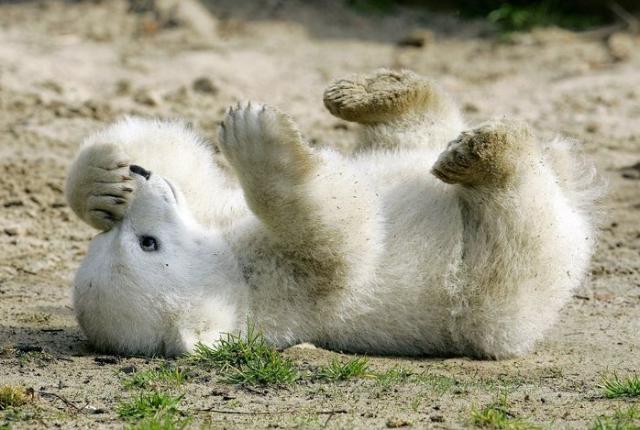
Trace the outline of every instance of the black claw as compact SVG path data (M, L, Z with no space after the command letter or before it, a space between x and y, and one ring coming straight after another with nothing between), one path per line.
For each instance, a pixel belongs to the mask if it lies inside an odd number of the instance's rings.
M105 210L99 209L93 209L92 212L96 212L101 214L103 218L104 218L110 221L114 221L116 220L114 215L110 212Z

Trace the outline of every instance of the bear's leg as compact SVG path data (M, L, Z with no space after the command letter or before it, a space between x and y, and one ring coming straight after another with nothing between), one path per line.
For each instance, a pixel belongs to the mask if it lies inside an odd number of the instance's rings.
M372 267L378 232L375 197L344 159L331 151L316 152L304 143L297 127L289 117L271 107L249 103L230 110L220 128L219 137L221 150L234 169L242 187L248 205L261 221L274 248L296 267L296 273L306 276L314 276L316 287L323 289L344 285L345 277L354 282L373 273Z
M463 250L459 289L451 292L455 304L455 333L464 353L485 357L502 358L524 354L555 320L561 307L571 297L571 292L584 278L594 243L594 233L587 216L574 205L558 185L557 175L547 163L537 142L525 126L519 123L495 122L462 134L442 153L432 169L432 173L444 182L456 185L463 222Z
M368 75L355 75L337 80L328 87L324 94L324 104L335 117L362 124L361 133L356 151L383 149L410 148L425 147L431 149L441 149L463 129L463 121L459 110L447 94L433 82L410 71L393 71L382 69Z

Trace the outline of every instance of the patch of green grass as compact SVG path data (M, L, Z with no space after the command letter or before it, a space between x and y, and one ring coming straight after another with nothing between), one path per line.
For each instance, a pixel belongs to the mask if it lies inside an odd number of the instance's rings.
M175 396L155 391L153 392L145 392L141 393L135 398L127 402L121 403L117 409L118 415L123 418L140 419L172 415L178 412L178 405L183 396Z
M557 2L549 0L545 1L532 2L528 4L519 5L506 2L488 13L487 19L497 27L501 32L527 31L537 27L557 26L577 30L582 30L602 23L602 19L595 15L578 14L560 7Z
M22 406L28 402L29 398L26 391L23 387L9 385L5 385L0 387L0 410L4 410L8 408L13 408Z
M418 410L422 402L422 400L420 397L416 397L418 398L413 399L410 404L411 409L414 413L418 412Z
M368 358L364 357L355 357L344 363L334 358L329 365L324 367L319 370L316 376L318 379L331 380L331 381L346 380L357 377L369 376L371 374L369 370Z
M376 374L376 379L379 384L385 387L405 382L414 374L410 370L397 366L390 369L383 373Z
M392 12L396 6L396 2L392 0L346 0L346 5L361 13L369 13L386 14Z
M124 388L139 388L143 389L156 386L162 384L167 384L175 386L181 385L187 381L189 377L189 372L183 368L177 367L170 367L165 365L157 368L134 373L131 377L126 378L123 382Z
M187 356L187 360L194 364L199 364L215 368L220 372L226 382L239 384L258 385L267 385L271 384L280 385L293 383L299 378L299 374L292 361L284 357L274 348L268 344L261 333L257 333L251 326L247 331L246 338L240 335L228 334L221 338L217 346L211 347L200 343L196 345L195 351Z
M5 425L10 426L10 422L14 422L29 421L36 419L43 419L40 415L39 410L33 408L19 407L16 408L10 407L3 411L2 418L5 421L1 424ZM2 428L0 425L0 429Z
M611 416L602 416L598 417L590 428L592 430L636 430L640 429L640 409L635 405L634 405L625 410L618 410Z
M480 409L473 407L471 413L471 421L474 426L487 429L506 430L533 430L540 427L519 418L518 418L508 410L507 394L500 393L496 402L494 402Z
M220 339L218 345L214 347L207 346L201 343L197 344L193 353L187 355L187 359L193 363L204 364L216 368L228 366L235 367L247 364L248 362L261 359L270 355L275 350L266 341L261 333L255 331L253 327L249 326L245 337L239 335L227 333Z
M437 392L441 394L447 392L455 387L460 386L460 382L454 378L450 376L427 372L414 376L414 380L419 383L427 386L431 388Z
M237 384L258 385L268 385L272 384L279 385L283 385L292 383L299 379L299 373L290 360L283 358L275 349L272 353L256 360L252 360L237 368L230 369L224 379L228 382Z
M295 417L295 428L317 428L322 427L322 423L321 418L318 414L314 414L303 414Z
M190 424L191 420L190 418L183 418L170 414L163 414L162 416L146 418L135 424L125 427L128 430L183 430Z
M450 376L435 373L427 372L416 374L409 370L401 367L394 367L383 373L375 374L376 380L382 387L387 388L393 385L408 382L426 386L430 389L441 394L449 391L456 387L460 387L463 385L457 380Z
M17 352L17 357L21 365L34 364L34 365L43 366L53 361L54 361L54 357L50 354L46 352L42 351L29 351L27 352Z
M614 374L613 376L604 379L600 387L605 397L609 398L632 397L640 397L640 375L633 375L623 379Z

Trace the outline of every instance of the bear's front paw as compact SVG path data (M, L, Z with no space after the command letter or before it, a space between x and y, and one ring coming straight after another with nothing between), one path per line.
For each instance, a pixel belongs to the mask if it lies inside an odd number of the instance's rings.
M103 231L111 229L115 223L122 219L135 190L135 182L131 178L129 168L130 162L127 156L116 144L97 144L85 149L77 159L67 181L67 198L74 211L89 224Z
M302 140L301 134L292 120L285 114L272 107L249 102L230 109L220 127L219 134L220 148L229 162L235 169L240 177L256 179L260 181L277 178L298 179L307 175L314 163L314 159L312 151Z

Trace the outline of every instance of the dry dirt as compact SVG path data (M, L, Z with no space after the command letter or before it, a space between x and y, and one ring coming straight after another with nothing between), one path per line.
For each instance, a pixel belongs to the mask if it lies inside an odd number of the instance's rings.
M451 359L370 358L371 367L378 372L398 365L428 377L387 386L369 378L340 383L307 383L285 388L250 389L226 385L204 374L179 389L185 396L181 407L207 428L291 427L370 428L405 425L415 428L457 428L470 426L471 408L491 402L499 389L508 393L510 413L549 428L586 428L598 417L633 401L604 399L598 386L604 375L638 373L640 362L640 40L623 32L608 40L606 31L582 34L550 29L515 36L507 42L489 33L484 23L459 21L453 17L406 10L377 14L353 10L336 1L305 3L266 1L206 3L209 13L130 10L124 1L82 2L32 1L0 3L0 383L34 388L34 403L18 415L0 411L0 428L5 421L14 428L123 428L115 405L135 394L122 388L122 369L132 365L141 370L158 364L162 360L98 355L89 349L74 320L70 300L71 279L95 231L80 222L65 204L62 191L66 169L83 136L124 114L186 118L211 138L226 106L242 98L267 101L291 113L314 144L349 146L354 137L353 127L330 116L321 105L322 88L335 76L382 67L405 67L437 79L456 96L472 123L498 116L526 118L542 136L559 133L580 139L608 182L607 215L589 277L563 312L559 323L529 357L498 362ZM339 355L329 351L296 349L286 352L302 365L319 365ZM424 47L398 46L397 41L415 30L423 30Z

